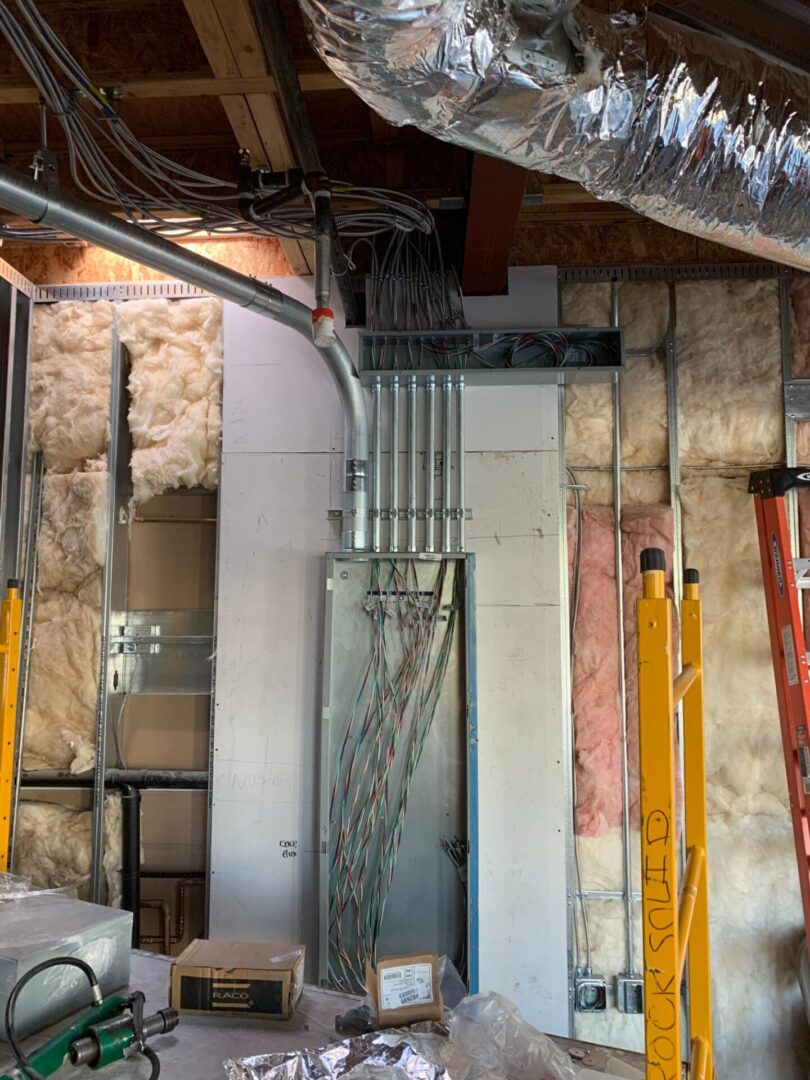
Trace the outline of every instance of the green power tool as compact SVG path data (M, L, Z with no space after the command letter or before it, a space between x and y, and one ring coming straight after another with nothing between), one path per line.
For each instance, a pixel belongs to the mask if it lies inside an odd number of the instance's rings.
M5 1013L6 1037L15 1057L16 1067L11 1074L0 1075L0 1080L42 1080L56 1072L68 1059L73 1066L86 1065L92 1069L100 1069L114 1062L140 1054L148 1059L152 1069L149 1080L156 1080L160 1073L160 1062L154 1050L146 1044L148 1039L170 1032L178 1025L179 1017L176 1010L168 1008L147 1017L143 1016L145 997L140 990L123 997L115 994L103 999L94 970L82 960L72 957L49 959L26 972L10 992ZM24 986L43 970L59 966L73 966L82 971L89 981L94 1005L68 1027L28 1055L23 1053L15 1031L14 1014L18 997Z

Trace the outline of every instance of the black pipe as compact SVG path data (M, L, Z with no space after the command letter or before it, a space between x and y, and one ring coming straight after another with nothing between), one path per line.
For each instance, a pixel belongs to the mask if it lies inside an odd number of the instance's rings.
M138 949L140 942L140 859L141 837L141 790L130 784L121 784L119 788L121 796L122 818L122 907L132 913L132 946Z
M203 870L142 870L140 876L143 879L148 879L171 880L175 879L206 880L208 874Z
M285 22L278 0L252 0L253 11L265 56L276 86L276 92L296 158L305 174L324 174L291 50ZM329 212L331 240L331 269L336 278L347 324L356 324L358 320L357 304L350 284L347 261L330 206Z
M209 776L208 771L127 769L107 769L105 773L105 786L112 787L128 784L141 789L173 789L204 790L208 788ZM35 788L67 788L92 789L94 781L94 770L76 775L63 770L27 770L22 772L20 782L22 787Z

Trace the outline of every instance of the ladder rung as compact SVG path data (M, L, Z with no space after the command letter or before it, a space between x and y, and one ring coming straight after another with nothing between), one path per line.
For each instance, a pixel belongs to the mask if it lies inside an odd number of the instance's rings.
M703 875L705 860L705 850L701 847L690 847L687 854L687 859L679 901L678 924L679 973L678 982L682 978L693 917L697 898Z
M800 589L810 589L810 558L796 558L792 560L796 581L796 587Z
M673 705L677 707L697 678L700 673L700 669L692 664L687 664L682 671L675 679L673 685Z

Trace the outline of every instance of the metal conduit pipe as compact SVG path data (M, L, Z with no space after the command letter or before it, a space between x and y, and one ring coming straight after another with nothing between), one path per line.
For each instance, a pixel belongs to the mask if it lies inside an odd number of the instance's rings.
M78 238L181 280L295 330L312 341L312 310L274 287L215 263L169 241L63 195L49 193L38 182L0 164L0 206L36 224L50 225ZM367 486L369 430L365 399L353 362L343 343L338 338L318 349L335 382L342 402L345 427L345 462L342 516L342 550L360 551L368 549L368 497Z
M451 495L452 423L453 388L451 376L447 375L444 379L443 386L444 410L443 450L443 499L442 522L442 551L448 553L451 549L451 520L452 514Z
M425 552L434 552L435 485L435 446L436 432L435 379L432 375L427 378L426 390L427 404L426 459L425 463L426 473L426 504L425 527Z
M376 552L380 551L381 537L381 519L382 503L381 482L382 474L381 463L382 427L382 390L381 379L377 377L373 386L373 462L371 515L372 525L372 550Z
M323 175L323 169L290 46L283 14L278 0L252 0L252 6L265 57L276 85L276 92L296 158L304 173L310 175ZM318 306L329 306L330 270L335 273L347 323L357 322L356 300L352 292L348 272L349 267L336 226L329 196L316 201L316 289Z
M466 498L465 485L466 481L465 464L465 385L463 376L458 376L456 384L457 398L457 478L458 500L458 550L462 553L466 548Z
M398 552L399 548L399 379L395 375L390 384L391 426L390 471L389 551Z
M407 458L408 470L408 551L415 552L417 548L417 452L416 448L417 428L417 385L415 376L409 376L407 384L408 416Z

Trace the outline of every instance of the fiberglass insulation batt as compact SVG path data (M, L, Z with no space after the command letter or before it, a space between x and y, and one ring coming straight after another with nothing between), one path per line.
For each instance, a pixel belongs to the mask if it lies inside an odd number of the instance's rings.
M108 478L106 463L110 401L109 390L114 306L105 302L79 302L35 306L32 331L30 421L33 443L43 451L42 513L37 548L37 583L22 758L27 769L62 769L81 773L94 767L100 647L101 570L105 557ZM17 851L19 868L41 886L80 883L89 873L91 813L84 811L26 801L21 805ZM120 861L120 830L111 819L105 868ZM111 900L120 891L111 879Z
M43 451L45 467L48 471L65 473L86 468L88 463L105 453L108 435L110 363L112 335L113 305L107 302L62 302L51 305L35 305L32 323L29 417L33 448Z
M710 894L717 1075L738 1080L806 1080L809 1036L797 983L795 957L803 928L752 499L746 492L748 468L784 460L778 296L774 281L700 282L678 284L676 342L684 563L701 571L705 632L705 680ZM666 463L666 394L653 401L649 379L622 378L623 493L626 508L660 501L669 477L642 470ZM587 490L586 501L610 506L613 482L608 470L612 446L610 388L590 386L567 390L566 458ZM611 978L625 969L623 905L596 901L587 904L594 971ZM602 835L580 835L577 842L583 889L621 889L621 830L610 829ZM606 1015L576 1014L578 1036L642 1048L644 1031L639 1017L622 1016L610 1007ZM609 285L566 287L564 294L566 323L606 324L609 313ZM651 347L667 320L666 286L661 297L647 295L658 311L626 328L628 349ZM810 293L805 281L793 287L794 344L805 351L810 338ZM639 552L624 550L626 630L634 616L626 588ZM633 686L627 685L631 740L635 740ZM635 633L628 635L628 674L634 668ZM605 550L600 575L612 574L612 551ZM619 300L632 292L651 286L622 285ZM636 548L647 541L630 542L623 520L625 547ZM803 371L795 360L796 375L810 374L810 354ZM638 860L637 833L633 833L634 859ZM577 820L589 820L583 807Z
M183 487L216 488L221 420L222 346L222 302L211 298L171 301L163 299L123 302L118 308L117 331L131 358L129 425L133 441L132 472L134 499L139 504L167 490Z

